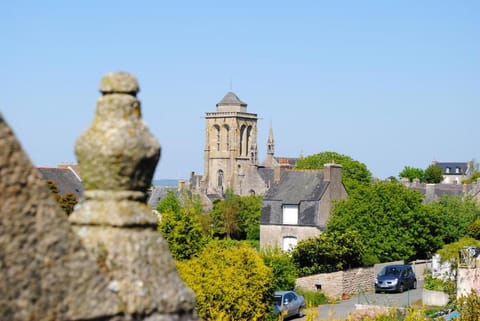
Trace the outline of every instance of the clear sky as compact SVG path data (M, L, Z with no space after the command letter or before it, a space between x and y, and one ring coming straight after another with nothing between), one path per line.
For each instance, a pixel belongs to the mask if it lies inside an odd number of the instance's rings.
M55 166L59 163L76 161L73 150L76 138L89 126L94 114L100 77L109 71L128 71L139 79L141 90L139 96L145 121L162 146L162 157L155 174L155 178L188 178L191 171L203 173L205 113L215 111L215 105L231 88L248 106L248 111L259 115L258 130L259 160L264 160L269 124L273 125L276 156L295 157L329 150L344 154L364 163L377 178L396 176L406 165L425 168L435 159L439 161L480 161L480 134L477 125L480 119L480 1L418 1L359 0L345 1L207 1L87 1L35 1L7 0L0 3L1 66L0 89L0 111L16 133L36 166Z

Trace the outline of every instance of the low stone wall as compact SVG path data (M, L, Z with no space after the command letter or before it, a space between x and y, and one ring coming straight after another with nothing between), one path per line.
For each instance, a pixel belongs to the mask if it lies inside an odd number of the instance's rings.
M440 291L435 291L424 289L423 288L422 297L422 303L426 306L444 306L448 303L449 299L448 294L445 293Z
M351 295L366 291L372 291L374 287L374 267L368 268L361 268L344 271L329 273L318 274L297 279L296 284L297 288L308 290L320 290L329 297L335 298L342 297L343 294Z

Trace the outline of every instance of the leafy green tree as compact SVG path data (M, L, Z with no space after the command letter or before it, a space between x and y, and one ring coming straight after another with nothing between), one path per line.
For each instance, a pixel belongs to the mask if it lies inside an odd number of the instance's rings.
M416 168L408 166L405 166L403 170L399 173L399 177L402 178L406 178L410 181L408 182L413 182L414 179L419 179L421 183L425 182L425 172L424 170L420 168Z
M425 181L428 183L432 183L434 184L442 182L443 178L443 173L441 168L433 164L432 164L425 169Z
M480 219L477 219L467 227L467 233L466 235L475 239L480 240Z
M261 202L262 200L260 196L245 196L245 197L234 195L232 190L228 189L226 194L226 198L222 200L218 200L214 202L213 208L210 214L215 235L223 238L241 240L259 240L259 231L261 211Z
M333 272L346 269L362 266L362 259L364 255L365 248L355 232L347 231L341 233L335 232L325 233L315 238L311 238L300 241L291 253L293 261L297 267L301 276L309 275L317 273L322 273Z
M158 226L158 230L162 233L168 244L173 257L177 260L186 260L201 251L208 241L208 236L204 233L200 219L200 215L202 215L201 204L199 198L185 192L182 198L184 203L183 205L171 190L158 204L157 209L161 215L161 219Z
M477 182L480 177L480 171L475 171L477 172L474 172L470 178L463 181L461 182L467 184L472 184Z
M348 192L359 183L369 183L372 179L372 175L365 164L352 159L351 157L334 152L326 151L309 156L299 160L296 165L296 168L301 169L322 169L325 164L333 162L342 165L342 180Z
M346 233L348 230L356 233L365 247L364 264L367 265L380 262L413 258L417 257L419 251L423 253L436 249L442 245L441 239L436 236L440 230L441 222L433 217L432 212L422 206L423 197L421 193L409 189L402 184L395 182L377 182L355 189L347 198L336 203L327 226L326 232ZM420 249L423 245L427 249ZM423 233L430 230L432 233Z
M442 262L450 262L453 266L454 271L459 263L459 253L461 249L471 246L480 247L480 241L469 237L463 237L455 242L444 245L437 253L439 254Z
M478 204L472 197L451 196L445 195L436 201L428 205L433 212L433 215L437 216L442 222L442 230L440 234L442 235L444 244L452 243L457 241L467 233L468 226L475 222L478 219L480 219L480 208Z
M262 251L261 255L266 265L271 268L273 275L273 290L292 290L295 288L295 284L298 274L296 267L290 255L278 248L267 248Z
M233 321L268 320L272 307L273 290L272 286L273 278L271 270L266 266L258 253L247 245L225 247L219 246L215 243L210 243L198 256L186 261L177 261L177 267L180 275L184 281L196 294L196 309L201 319L206 320L218 320Z

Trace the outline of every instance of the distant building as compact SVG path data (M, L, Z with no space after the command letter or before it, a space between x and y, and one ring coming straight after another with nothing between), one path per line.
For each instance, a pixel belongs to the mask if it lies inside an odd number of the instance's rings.
M271 247L278 247L286 251L295 247L299 240L318 236L325 228L329 218L333 200L347 198L347 193L342 182L341 165L335 164L326 164L323 170L286 170L281 177L279 182L271 187L263 198L260 228L260 248Z
M471 177L474 171L472 162L438 162L434 160L432 164L442 169L443 177L443 181L440 183L447 184L461 184L465 180Z
M80 178L74 166L66 165L60 165L57 167L39 167L37 168L40 173L45 181L51 181L55 182L58 191L60 195L64 195L70 192L74 194L77 200L83 195L84 187Z

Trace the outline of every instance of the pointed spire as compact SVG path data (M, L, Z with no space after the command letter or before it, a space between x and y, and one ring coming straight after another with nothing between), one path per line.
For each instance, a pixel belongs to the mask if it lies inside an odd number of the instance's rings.
M273 134L272 121L270 121L269 136L268 134L267 145L267 155L274 155L274 138Z

